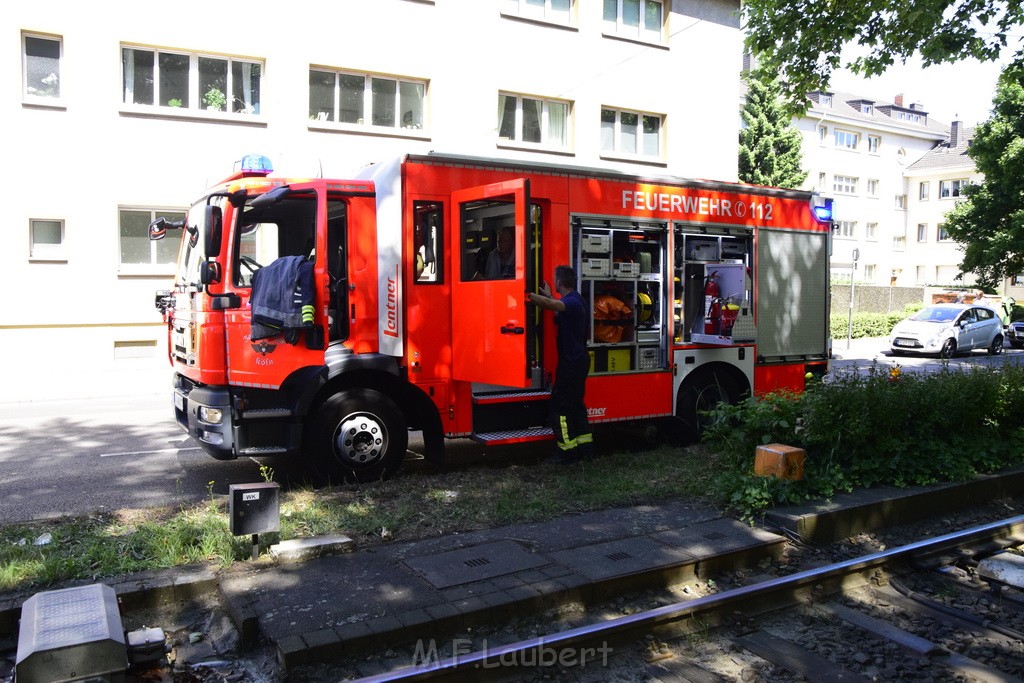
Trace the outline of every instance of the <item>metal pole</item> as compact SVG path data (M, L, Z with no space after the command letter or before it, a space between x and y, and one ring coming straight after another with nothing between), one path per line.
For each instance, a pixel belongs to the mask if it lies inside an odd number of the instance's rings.
M252 560L258 560L259 553L258 534L252 534Z
M852 320L854 309L855 277L856 268L859 257L859 249L854 248L852 254L851 274L850 293L849 313L848 332L847 349L850 349L852 338Z

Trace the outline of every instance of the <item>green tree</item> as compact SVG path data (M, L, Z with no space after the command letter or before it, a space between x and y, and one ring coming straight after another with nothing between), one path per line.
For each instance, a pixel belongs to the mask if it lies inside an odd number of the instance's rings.
M964 246L964 256L960 268L963 273L975 273L983 286L995 286L1004 278L1024 272L1024 194L1021 189L1021 182L1024 177L1024 75L1007 69L1000 77L993 103L993 116L976 128L968 153L985 180L977 184L968 185L962 192L967 197L945 216L945 226L951 237Z
M775 78L763 70L758 69L748 73L744 79L747 86L746 102L741 114L745 125L739 132L739 178L744 182L788 188L798 188L807 176L807 172L802 169L802 136L791 124L791 117L780 101L780 88Z
M1018 0L835 0L824 2L813 0L743 0L742 9L749 51L784 81L786 98L795 111L807 110L806 92L826 89L832 72L843 65L866 77L881 74L898 59L902 62L919 51L925 66L973 57L981 61L998 59L1014 29L1024 24L1024 5ZM844 65L840 62L842 48L851 43L861 46L868 54ZM1024 45L1014 53L1012 67L1024 71L1024 49Z

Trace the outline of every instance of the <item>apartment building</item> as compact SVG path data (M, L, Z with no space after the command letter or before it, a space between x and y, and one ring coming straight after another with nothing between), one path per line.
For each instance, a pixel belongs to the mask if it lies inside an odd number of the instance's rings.
M13 192L0 258L6 282L18 285L0 307L0 349L9 362L0 402L107 395L168 388L165 331L153 303L154 291L170 286L177 251L171 242L148 242L145 226L157 216L178 217L201 190L232 172L233 162L249 152L267 155L283 175L344 177L368 163L403 154L437 151L617 169L642 174L736 180L736 106L742 46L736 0L311 0L299 10L258 2L235 8L189 0L147 5L117 1L98 6L66 0L7 6L2 19L9 54L19 51L21 70L5 69L0 76L7 125L5 179Z
M908 237L908 212L911 199L907 169L948 137L948 126L933 120L920 103L904 104L902 96L883 101L845 92L816 92L810 94L811 106L803 116L793 122L803 137L804 166L809 172L804 186L834 198L835 226L832 261L833 278L849 280L852 274L856 281L869 284L902 286L918 284L916 270L905 265L915 259L918 243ZM858 257L854 269L854 254Z
M906 212L908 249L902 271L913 277L912 283L921 286L959 284L956 280L962 258L962 249L944 230L945 214L954 207L965 185L982 181L983 175L977 172L973 160L966 154L973 134L973 128L966 128L959 120L951 123L949 137L907 167L904 174L907 181L908 203ZM974 278L966 275L963 284L973 284Z

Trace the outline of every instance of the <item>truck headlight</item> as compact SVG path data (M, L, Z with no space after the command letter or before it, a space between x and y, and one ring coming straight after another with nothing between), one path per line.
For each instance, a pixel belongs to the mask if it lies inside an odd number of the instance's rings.
M222 421L223 415L222 409L218 408L213 408L201 406L198 411L198 416L202 421L210 423L218 424Z

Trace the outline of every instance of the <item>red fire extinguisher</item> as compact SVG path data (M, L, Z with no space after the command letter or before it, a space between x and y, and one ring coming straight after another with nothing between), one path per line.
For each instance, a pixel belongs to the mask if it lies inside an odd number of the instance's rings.
M706 278L705 291L705 307L704 334L717 334L720 321L720 313L721 301L719 297L720 291L719 287L715 280L717 276L717 272L713 271Z

